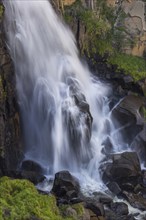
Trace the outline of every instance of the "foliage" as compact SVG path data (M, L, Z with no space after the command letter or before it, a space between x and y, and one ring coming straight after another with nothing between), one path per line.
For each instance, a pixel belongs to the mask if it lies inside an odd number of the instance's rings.
M93 10L83 8L81 4L81 1L77 0L72 6L66 7L64 15L65 20L72 26L71 24L72 22L77 23L77 21L80 21L80 25L84 27L85 27L85 31L84 38L82 42L83 45L79 45L81 46L81 52L85 52L85 50L89 57L90 56L91 56L97 52L101 54L102 55L105 53L111 53L113 49L112 50L111 38L109 34L110 32L111 26L108 20L108 18L113 18L113 14L111 10L107 7L104 0L100 0L98 3L100 14L97 13L92 11Z
M11 220L28 220L33 218L37 218L39 220L71 220L71 218L65 218L61 216L58 208L56 205L56 201L54 196L43 195L39 194L33 184L26 180L17 180L19 179L12 180L7 177L2 177L0 180L0 219Z
M59 207L62 213L62 215L65 215L66 212L69 207L70 207L76 211L78 218L78 219L82 219L82 218L84 214L84 208L82 203L76 203L78 204L74 204L70 206L71 205L60 205L60 207ZM71 218L73 218L73 216L68 216Z
M3 7L2 3L0 3L0 19L3 15L4 11L4 5Z
M119 71L123 70L125 74L131 74L135 81L136 81L146 77L146 64L145 59L138 57L130 55L117 53L110 57L108 59L108 63L113 64L111 65L116 65L117 69L117 71Z

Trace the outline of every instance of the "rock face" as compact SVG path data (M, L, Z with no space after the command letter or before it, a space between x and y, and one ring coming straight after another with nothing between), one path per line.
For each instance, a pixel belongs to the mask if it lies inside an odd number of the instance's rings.
M20 133L20 123L17 103L16 99L15 82L15 78L13 65L7 49L6 50L5 38L1 19L0 21L0 169L4 175L9 175L11 170L15 170L17 167L19 160L21 156Z
M123 51L129 54L135 55L138 56L143 56L146 51L146 22L145 18L146 8L146 2L141 0L140 1L136 1L132 0L133 1L129 1L123 0L125 1L118 1L117 5L115 7L121 8L125 14L125 16L122 20L122 24L125 29L126 35L125 33L125 38L129 38L129 40L131 40L135 41L133 46L131 47L127 45L128 46L123 47ZM117 26L120 26L121 24L120 25L121 19L118 23L117 21Z
M145 128L144 125L144 121L143 117L141 113L141 110L145 104L145 100L143 97L132 95L127 95L129 96L125 96L117 106L113 109L112 114L114 123L115 123L115 127L118 129L120 129L120 132L123 136L124 139L130 146L134 140L139 133L144 132ZM115 120L116 118L116 121L114 121Z

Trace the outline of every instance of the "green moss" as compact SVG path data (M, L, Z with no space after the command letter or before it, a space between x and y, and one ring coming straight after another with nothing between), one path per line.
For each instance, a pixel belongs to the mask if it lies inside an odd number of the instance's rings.
M142 58L130 55L117 53L110 57L108 59L108 63L109 63L116 66L117 70L118 71L119 71L123 70L125 74L129 74L133 77L135 81L137 81L143 78L146 78L146 62L144 58Z
M0 18L2 18L4 11L4 5L3 7L2 3L0 3Z
M72 205L72 208L75 209L78 215L81 216L84 214L84 208L82 203L80 203Z
M69 218L65 218L60 215L60 211L56 205L56 201L54 196L43 195L39 194L33 184L26 180L17 180L19 179L12 180L7 177L4 177L0 179L0 219L11 220L27 220L33 218L31 217L35 217L41 220L72 220Z
M82 218L84 214L84 208L82 203L76 203L78 204L68 205L62 205L59 207L62 214L62 215L66 215L66 212L69 207L70 207L76 211L77 215L77 219L82 219ZM74 217L76 220L76 217L72 216L70 216L68 217L72 220L74 220Z

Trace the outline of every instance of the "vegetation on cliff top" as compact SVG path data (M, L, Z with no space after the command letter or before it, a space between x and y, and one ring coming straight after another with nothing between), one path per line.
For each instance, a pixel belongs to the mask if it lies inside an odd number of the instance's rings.
M98 0L97 7L95 11L93 11L87 8L85 9L82 5L81 0L76 0L76 2L71 6L66 7L64 15L65 20L73 27L75 23L81 24L77 29L84 27L84 33L80 36L79 43L81 53L86 53L87 56L92 59L94 63L99 62L96 58L96 54L100 55L108 63L115 66L117 72L124 71L125 74L129 74L133 77L135 81L142 79L146 77L146 63L144 58L140 58L135 56L124 54L121 49L127 44L132 46L135 43L129 39L125 38L125 29L122 23L126 15L121 9L118 19L121 26L115 27L114 24L117 18L112 7L108 7L105 0Z

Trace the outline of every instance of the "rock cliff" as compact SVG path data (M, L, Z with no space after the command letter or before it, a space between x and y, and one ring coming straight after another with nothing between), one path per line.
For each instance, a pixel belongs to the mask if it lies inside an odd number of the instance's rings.
M3 9L1 4L0 7L1 14L0 21L0 175L10 175L10 171L12 171L16 169L18 164L18 158L20 158L21 151L20 136L20 123L19 116L18 107L16 99L15 78L14 70L11 58L10 57L6 46L6 42L3 28L2 21Z

